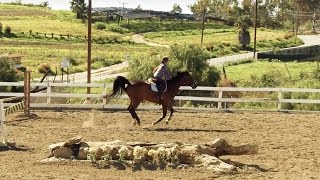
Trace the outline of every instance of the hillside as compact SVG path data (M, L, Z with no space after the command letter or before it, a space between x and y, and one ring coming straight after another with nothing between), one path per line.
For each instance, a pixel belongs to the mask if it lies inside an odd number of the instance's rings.
M18 54L23 55L22 64L34 72L35 77L39 75L36 67L43 63L48 63L52 69L60 69L60 63L62 59L68 59L74 63L68 72L80 72L86 70L87 46L86 40L87 28L80 20L75 19L75 15L69 11L56 11L39 7L0 4L0 22L4 28L8 26L12 29L9 35L2 34L0 40L0 54ZM92 67L95 69L124 61L132 58L143 60L152 55L156 55L161 56L168 53L168 49L163 47L151 47L146 45L133 42L132 37L135 33L141 33L148 40L160 44L199 44L201 32L199 22L167 21L162 22L156 20L139 20L121 21L120 26L115 22L105 23L106 29L97 30L93 24L92 34L93 38L92 57ZM207 22L206 27L204 41L204 48L214 57L245 52L239 49L237 43L237 31L234 27L212 22ZM301 40L294 43L292 34L282 31L278 31L261 28L258 34L258 47L261 50L293 46L301 44ZM251 41L252 48L253 41Z

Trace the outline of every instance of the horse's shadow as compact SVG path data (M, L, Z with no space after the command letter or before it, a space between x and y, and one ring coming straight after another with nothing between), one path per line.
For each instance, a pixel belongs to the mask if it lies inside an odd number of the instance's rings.
M189 128L171 128L167 127L161 128L163 127L159 128L151 128L147 127L142 129L149 131L154 131L165 132L169 131L176 132L188 132L186 131L195 132L237 132L234 130L227 130L211 129L205 129Z
M38 115L34 114L27 115L21 114L23 115L18 115L13 119L15 120L6 121L6 125L18 126L27 127L29 126L24 125L20 125L23 123L29 121L34 121L40 119L40 117Z

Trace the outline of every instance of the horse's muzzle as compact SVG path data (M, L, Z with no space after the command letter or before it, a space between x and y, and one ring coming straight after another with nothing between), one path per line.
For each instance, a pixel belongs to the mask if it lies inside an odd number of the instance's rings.
M197 86L198 85L194 82L191 87L193 88L191 89L195 89Z

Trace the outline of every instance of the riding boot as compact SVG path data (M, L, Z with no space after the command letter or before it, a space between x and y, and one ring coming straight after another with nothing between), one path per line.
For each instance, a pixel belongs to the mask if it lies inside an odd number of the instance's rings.
M158 94L159 102L160 103L162 99L162 88L160 84L158 86L157 84L158 91L157 96Z

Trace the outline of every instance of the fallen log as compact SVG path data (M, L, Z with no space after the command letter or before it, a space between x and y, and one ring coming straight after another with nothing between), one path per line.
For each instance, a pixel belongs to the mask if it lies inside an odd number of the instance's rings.
M48 158L52 157L57 158L87 160L92 158L96 161L103 160L116 160L137 162L148 161L154 163L158 163L162 162L173 163L186 164L190 166L202 166L217 171L232 171L237 168L233 165L227 164L219 159L220 156L227 155L246 155L258 153L258 146L249 144L237 146L230 145L226 140L220 138L208 143L199 145L193 144L184 144L179 142L159 143L133 142L116 141L106 142L83 142L81 137L77 137L68 141L50 145L49 147L50 151Z

